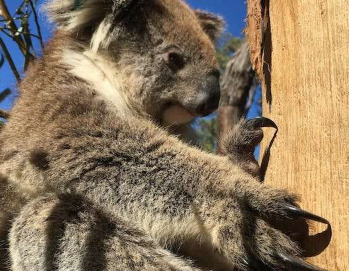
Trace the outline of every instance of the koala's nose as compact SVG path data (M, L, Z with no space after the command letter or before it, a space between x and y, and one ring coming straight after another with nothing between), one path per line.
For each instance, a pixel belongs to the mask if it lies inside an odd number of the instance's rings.
M217 109L219 105L220 97L220 87L219 80L220 79L215 76L209 79L209 80L205 82L202 89L203 93L201 96L201 100L200 98L199 101L197 109L197 113L201 115L205 116L211 113Z

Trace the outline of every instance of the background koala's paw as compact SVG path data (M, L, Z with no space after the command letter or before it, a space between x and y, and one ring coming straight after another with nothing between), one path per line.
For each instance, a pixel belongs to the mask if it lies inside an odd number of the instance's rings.
M260 117L249 120L242 119L235 127L232 131L227 134L222 140L222 148L223 154L228 156L233 162L238 164L247 172L254 176L259 176L259 172L260 168L254 156L254 151L256 146L260 143L263 138L263 132L261 128L266 127L272 127L278 129L275 123L271 120L267 118L263 117Z
M250 182L242 181L236 183L235 191L233 193L233 200L223 207L227 210L231 210L231 212L226 212L223 222L216 231L215 242L222 253L241 270L258 270L266 271L274 270L287 271L306 270L314 271L324 270L308 264L300 258L302 254L302 248L299 248L295 236L307 234L308 226L305 220L313 220L321 223L330 224L327 220L303 210L298 207L295 202L298 198L284 190L271 188L257 182ZM288 226L285 228L278 227L279 221L283 221Z

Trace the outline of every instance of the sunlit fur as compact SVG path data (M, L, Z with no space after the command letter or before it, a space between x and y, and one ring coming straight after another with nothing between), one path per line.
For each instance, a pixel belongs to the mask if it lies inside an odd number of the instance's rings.
M273 269L278 270L283 264L273 257L277 251L296 254L298 248L287 236L270 226L267 220L270 216L282 217L286 214L280 206L295 201L296 197L286 191L271 188L262 184L230 156L224 157L207 153L186 143L181 135L189 131L182 124L192 119L212 82L218 82L216 54L214 44L222 28L223 22L219 17L207 13L195 12L181 0L54 0L46 7L58 30L47 45L42 58L36 61L28 70L25 78L19 87L21 93L0 136L0 242L8 243L8 259L0 264L11 263L12 271L36 270L79 271L111 270L146 271L183 271L247 269L242 260L253 255ZM176 70L166 62L167 56L172 52L181 56L186 64ZM139 5L128 6L136 1Z
M116 110L122 116L129 116L133 111L127 103L127 97L122 89L122 85L115 68L113 67L113 63L102 57L92 51L86 50L82 52L78 52L73 50L68 49L63 52L62 62L67 68L70 73L88 83L99 94L101 98L111 104L111 110Z

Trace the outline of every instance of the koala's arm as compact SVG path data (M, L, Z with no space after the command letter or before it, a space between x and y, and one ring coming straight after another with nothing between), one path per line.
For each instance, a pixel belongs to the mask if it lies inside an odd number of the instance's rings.
M297 247L286 235L269 225L266 219L291 216L300 211L295 211L293 205L297 197L282 190L272 189L260 183L226 158L208 154L184 144L148 122L136 119L129 121L104 118L103 123L95 127L81 119L74 128L70 123L67 130L62 123L59 133L50 144L52 152L48 149L50 161L46 174L50 186L63 193L77 194L86 198L107 214L114 215L134 221L160 244L171 244L188 240L195 240L199 243L206 242L237 267L248 270L248 265L256 261L271 268L286 266L285 259L289 259L298 254Z

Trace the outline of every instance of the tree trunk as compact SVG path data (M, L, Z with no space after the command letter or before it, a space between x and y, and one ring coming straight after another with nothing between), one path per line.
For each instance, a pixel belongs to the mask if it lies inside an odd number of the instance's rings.
M327 218L332 224L332 239L328 248L321 254L309 261L328 270L349 270L349 117L349 6L347 1L339 0L300 0L284 1L248 0L248 20L247 35L251 51L252 62L263 83L263 115L272 119L279 125L279 131L271 153L266 179L267 184L286 188L301 195L303 208ZM324 247L330 237L330 233L326 233L311 244L314 251ZM322 231L326 228L314 223L314 231ZM262 143L262 150L267 147L269 136Z
M231 129L234 127L244 114L247 100L253 81L255 74L252 68L249 55L248 44L244 41L235 53L231 61L227 65L226 69L221 82L221 100L218 112L218 138L220 138ZM220 153L220 146L218 140L217 152Z

